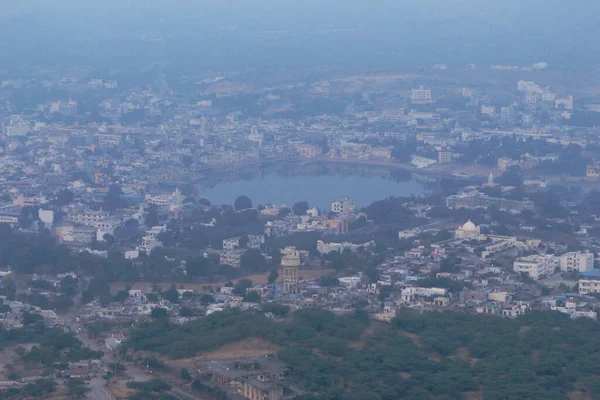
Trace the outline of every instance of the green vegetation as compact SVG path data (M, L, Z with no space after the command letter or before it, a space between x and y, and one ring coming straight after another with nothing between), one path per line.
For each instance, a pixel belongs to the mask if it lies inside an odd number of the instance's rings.
M155 399L166 400L177 399L177 397L171 395L165 392L171 391L171 385L170 385L163 381L158 379L153 379L146 382L128 382L127 385L128 388L136 389L137 391L134 395L129 396L129 400L140 400Z
M513 320L489 316L474 316L449 312L401 315L390 325L378 323L368 331L369 321L365 313L359 310L352 314L338 317L324 310L303 309L295 312L291 322L277 323L258 314L232 311L218 313L182 326L171 325L163 321L149 323L133 331L129 345L137 350L155 351L176 358L187 357L211 350L228 343L251 337L261 337L283 347L278 356L291 367L288 378L316 394L304 399L372 399L376 400L415 399L464 399L469 392L482 392L485 400L523 399L561 400L578 393L585 398L598 398L600 394L600 379L596 376L600 366L600 325L587 319L571 320L563 314L551 312L535 312Z

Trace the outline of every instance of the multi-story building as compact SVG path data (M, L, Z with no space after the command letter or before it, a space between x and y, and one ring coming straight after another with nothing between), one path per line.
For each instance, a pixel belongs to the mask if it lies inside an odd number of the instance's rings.
M136 250L145 252L150 253L153 249L162 245L159 239L158 240L158 235L166 230L166 226L155 226L150 229L146 231L146 235L142 238L142 242L140 246Z
M600 293L600 269L591 269L580 274L579 283L579 293L581 294Z
M297 151L299 156L305 158L312 158L316 157L322 153L322 150L316 146L309 144L300 144L296 145L296 151Z
M586 172L586 176L589 177L600 177L600 164L593 164L591 165L587 165Z
M247 235L247 242L245 247L253 249L259 249L265 244L265 239L264 235ZM223 250L233 250L241 247L241 241L242 237L236 237L223 240L222 245Z
M298 269L300 265L300 257L298 251L294 251L290 254L284 255L282 258L281 263L283 271L283 291L286 293L298 293Z
M67 220L74 223L90 226L95 226L100 223L106 220L110 217L110 213L106 211L99 211L78 209L74 209L67 212Z
M327 254L331 252L336 251L341 253L345 250L349 250L354 252L361 248L367 249L372 247L375 245L374 241L371 241L359 244L355 244L350 242L334 243L326 243L321 240L317 240L317 250L322 254Z
M411 91L411 101L415 103L431 103L432 99L431 89L430 88L426 88L423 86L418 87L420 88L413 88Z
M283 400L283 386L273 382L263 381L256 379L242 380L242 385L241 392L246 399L253 400Z
M564 254L560 256L560 267L561 271L569 272L571 271L584 272L593 269L594 265L594 254L589 252L585 253L579 252L570 252Z
M481 253L482 259L485 259L494 254L504 251L517 245L517 238L514 236L489 235L488 238L492 242L484 246L485 247Z
M453 153L445 148L442 148L438 153L438 158L437 162L440 163L451 163L453 160Z
M533 255L525 257L521 257L515 260L513 266L515 272L522 273L527 273L532 279L537 280L541 278L552 274L559 265L559 258L552 255Z
M503 172L515 165L518 165L518 162L508 158L503 157L498 159L497 164L499 172Z
M351 199L344 197L343 199L334 201L332 204L332 211L343 215L347 215L352 213L356 211L357 207L356 203Z
M247 250L245 249L235 249L231 250L222 250L220 253L220 265L227 265L233 268L241 268L242 261L242 257Z

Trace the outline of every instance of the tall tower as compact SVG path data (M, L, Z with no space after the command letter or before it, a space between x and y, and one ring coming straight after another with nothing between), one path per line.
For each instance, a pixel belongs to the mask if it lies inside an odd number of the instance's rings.
M291 293L295 294L298 293L298 269L300 265L300 258L298 253L294 252L293 254L283 256L281 262L283 270L283 289L284 293Z
M493 172L490 172L490 173L488 177L488 185L494 185L494 177Z

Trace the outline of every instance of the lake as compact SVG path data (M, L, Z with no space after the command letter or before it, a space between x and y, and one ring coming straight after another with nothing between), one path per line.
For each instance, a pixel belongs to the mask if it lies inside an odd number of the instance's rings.
M408 171L385 167L356 166L335 164L312 163L303 165L287 163L240 171L204 180L198 184L199 195L208 199L213 204L233 204L237 196L244 195L251 199L254 206L268 204L280 205L285 204L290 207L297 201L307 201L310 206L316 206L323 210L330 210L332 201L350 196L360 208L390 196L400 197L422 194L425 190L425 185L417 181L416 177Z

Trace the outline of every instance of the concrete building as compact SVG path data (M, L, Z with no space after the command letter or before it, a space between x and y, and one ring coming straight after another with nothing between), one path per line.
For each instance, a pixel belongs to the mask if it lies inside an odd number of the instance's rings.
M574 106L573 96L568 96L565 98L556 98L555 101L555 109L573 110Z
M527 273L532 279L536 280L554 273L555 269L559 267L559 258L552 255L533 255L525 257L521 257L515 260L513 266L514 271L520 273Z
M298 270L301 263L299 251L295 250L290 251L282 257L281 264L283 271L283 291L286 293L298 293Z
M491 255L507 250L517 245L517 238L514 236L489 235L487 238L491 240L491 243L484 246L484 249L481 254L482 259L486 259Z
M418 168L425 168L438 162L437 161L437 160L415 155L416 156L412 156L411 161L411 165L412 165Z
M326 243L321 240L317 240L317 250L322 254L327 254L333 251L342 252L345 250L349 250L354 252L361 248L367 249L376 245L374 241L365 242L367 243L355 244L350 242L334 243Z
M518 162L508 158L503 157L498 159L497 164L498 169L500 172L504 172L511 167L515 165L518 165Z
M96 227L100 223L110 217L110 213L106 211L100 211L77 209L73 209L67 212L67 220L74 223L88 226L92 226Z
M591 165L587 165L586 172L586 176L589 177L600 177L600 164L593 164Z
M334 201L332 204L332 211L339 214L346 215L350 214L356 211L357 207L356 203L351 199L344 197L343 199Z
M444 148L439 151L438 152L438 158L437 162L440 163L451 163L453 160L453 153L445 148Z
M283 400L283 387L273 382L264 382L257 379L242 380L242 386L241 393L246 399L253 400Z
M572 271L583 272L593 269L594 265L594 253L570 252L561 255L559 260L560 266L561 271L568 272Z
M420 88L413 88L411 91L411 102L421 104L431 103L432 101L432 95L431 90L430 88L426 88L423 86L418 87Z
M154 248L162 246L162 243L158 239L158 235L166 230L166 226L164 225L162 226L155 226L150 229L146 231L146 236L142 237L142 241L141 245L137 247L137 250L147 253L150 253Z
M235 249L231 250L222 250L220 253L220 265L227 265L234 268L241 268L241 263L242 257L246 251L245 249Z
M471 222L470 218L465 224L455 230L455 237L461 239L477 239L481 235L480 228Z
M580 274L579 283L579 293L581 294L600 293L600 269L591 269Z

